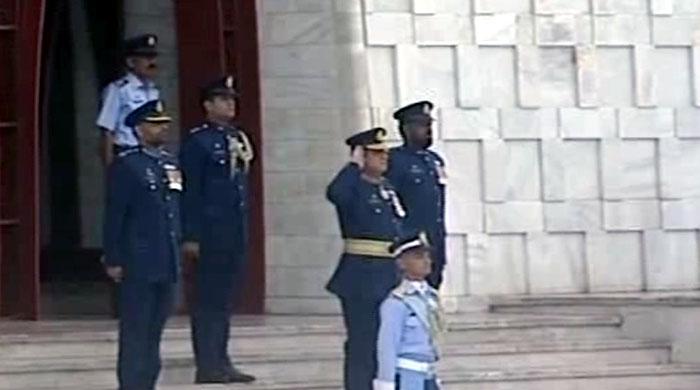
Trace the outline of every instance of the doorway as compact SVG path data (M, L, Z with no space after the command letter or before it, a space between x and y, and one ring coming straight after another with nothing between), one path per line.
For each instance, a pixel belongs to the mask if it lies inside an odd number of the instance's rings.
M101 226L85 226L81 213L87 207L102 208L101 202L86 204L83 191L92 191L102 185L101 177L91 177L91 188L85 188L84 171L79 168L81 164L99 164L96 147L92 154L79 147L85 136L79 132L93 131L85 121L93 114L87 113L80 114L77 99L86 97L98 100L101 90L108 82L117 77L120 66L118 54L115 49L119 47L122 39L123 14L121 1L99 3L92 1L46 0L43 58L44 64L42 79L42 121L40 132L41 191L40 195L41 247L40 268L42 316L51 318L111 315L112 309L112 286L105 277L100 262L101 251L97 244L93 246L84 237L86 229L101 230ZM89 43L93 50L87 57L94 66L90 67L80 61L87 56L75 56L76 39ZM85 91L86 84L76 82L76 72L92 69L93 90ZM77 10L71 7L82 7Z

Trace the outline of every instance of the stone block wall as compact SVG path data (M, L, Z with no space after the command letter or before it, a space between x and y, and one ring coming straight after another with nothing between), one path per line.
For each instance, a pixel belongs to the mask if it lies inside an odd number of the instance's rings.
M444 290L447 296L607 292L700 288L698 234L700 219L700 0L260 0L263 58L268 245L268 304L271 311L324 311L336 308L322 288L336 262L341 243L332 208L324 200L324 186L348 155L341 142L349 133L375 125L396 129L390 115L395 108L415 100L430 99L437 104L437 148L448 160L448 284Z

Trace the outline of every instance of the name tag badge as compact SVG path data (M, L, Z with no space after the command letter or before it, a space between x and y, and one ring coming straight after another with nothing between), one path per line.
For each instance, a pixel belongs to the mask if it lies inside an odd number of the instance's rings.
M183 191L183 182L182 178L181 171L176 169L172 169L170 170L166 170L166 174L168 182L168 189L176 191Z

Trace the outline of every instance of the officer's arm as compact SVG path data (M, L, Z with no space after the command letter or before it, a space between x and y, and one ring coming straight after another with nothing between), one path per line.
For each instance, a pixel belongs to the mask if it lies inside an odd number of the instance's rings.
M110 166L108 174L107 195L103 234L105 257L104 261L106 266L122 266L125 259L125 255L123 250L126 246L126 242L124 236L127 215L128 215L133 194L134 184L128 166L119 160L118 162Z
M114 146L114 138L112 133L104 129L103 129L100 140L98 152L102 161L105 166L109 166L114 159L113 144Z
M102 133L101 142L99 148L99 154L105 164L110 164L113 158L113 154L112 150L113 144L113 133L118 127L118 123L120 104L120 91L113 83L105 88L103 95L102 104L96 123Z
M348 163L336 176L328 186L326 195L328 200L339 207L347 207L352 201L358 184L361 179L360 178L361 173L358 165L354 163Z
M377 343L377 359L378 365L377 372L377 376L373 384L374 390L395 390L395 378L400 345L406 313L406 309L403 303L394 298L389 298L381 305L380 312L380 326Z
M206 152L194 138L189 138L182 146L180 154L180 162L183 172L184 190L181 197L182 209L182 225L184 242L199 242L201 229L201 220L202 210L204 206L203 201L203 184L204 174L203 170L206 156Z

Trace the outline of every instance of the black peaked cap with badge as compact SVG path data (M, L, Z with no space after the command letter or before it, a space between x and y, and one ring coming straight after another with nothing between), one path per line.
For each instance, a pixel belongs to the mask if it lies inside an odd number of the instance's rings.
M128 57L131 56L157 56L158 54L157 48L158 38L155 34L143 34L125 40L123 44L124 55Z
M165 111L163 102L159 100L151 100L133 110L124 120L125 125L133 128L144 122L157 123L168 123L172 121L172 119Z
M352 148L360 146L370 150L388 150L390 146L386 143L387 137L387 130L380 127L360 132L346 139L345 143Z
M208 84L201 88L200 94L200 98L202 102L213 98L217 96L234 97L238 97L239 93L235 90L234 85L234 79L232 75L227 75L212 82Z
M422 101L413 103L403 107L394 112L393 117L395 119L401 123L406 124L413 123L429 125L433 120L431 114L434 104L429 101Z

